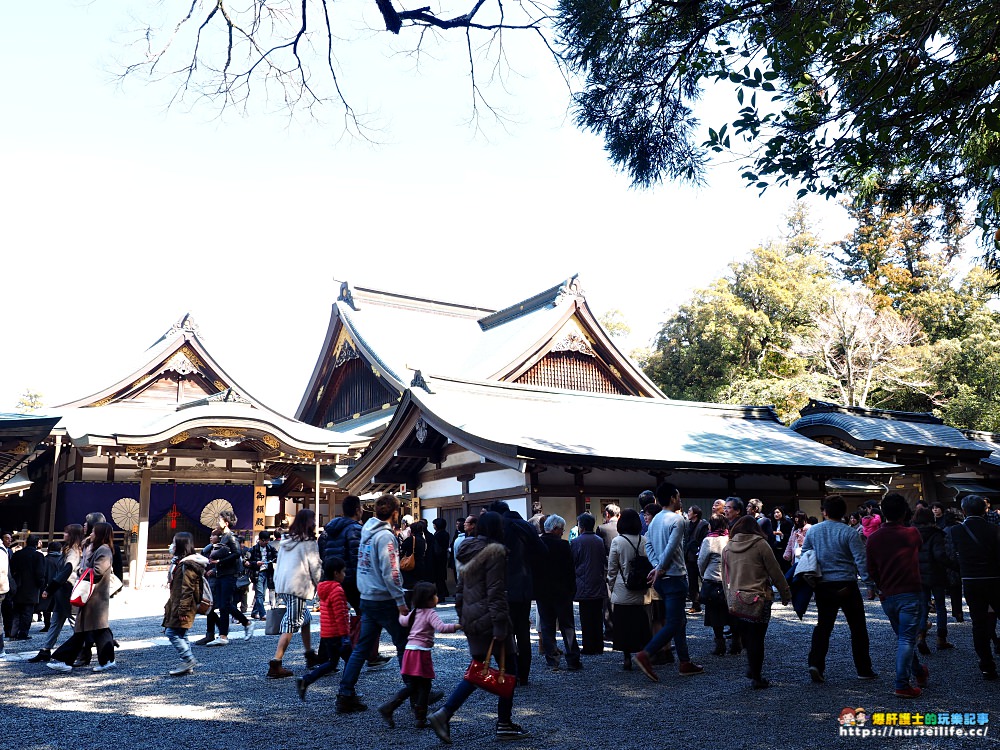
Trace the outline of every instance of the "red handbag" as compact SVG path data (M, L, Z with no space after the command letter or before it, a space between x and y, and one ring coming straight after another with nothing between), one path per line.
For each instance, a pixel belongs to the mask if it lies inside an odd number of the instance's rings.
M70 604L76 607L83 607L89 600L92 594L95 584L95 572L93 568L87 568L81 574L78 580L72 590Z
M486 691L508 699L512 697L515 686L516 678L505 673L505 645L501 644L498 662L502 665L500 670L490 667L494 641L491 641L484 662L473 659L466 671L464 679L476 686Z

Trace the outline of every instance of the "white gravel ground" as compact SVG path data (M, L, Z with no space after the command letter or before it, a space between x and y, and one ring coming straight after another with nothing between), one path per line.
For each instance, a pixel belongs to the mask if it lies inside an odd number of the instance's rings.
M824 684L811 683L805 666L814 611L801 623L791 611L777 606L769 632L765 673L774 683L769 690L753 691L744 677L745 657L710 657L713 642L699 615L688 617L688 640L693 657L707 668L705 675L682 679L671 666L659 667L661 682L654 685L638 671L622 672L620 653L585 657L583 672L549 672L535 650L530 685L515 694L515 719L533 733L517 745L523 748L682 748L686 750L740 748L859 748L867 746L918 748L993 747L1000 737L975 738L876 739L838 736L837 716L843 707L866 707L870 717L875 712L990 712L997 706L1000 684L981 681L971 643L971 623L950 623L950 639L958 648L927 657L932 685L919 700L897 699L893 694L894 638L877 602L866 603L877 682L858 682L851 663L847 627L841 618L835 630ZM86 669L63 675L27 661L38 647L40 623L32 627L33 640L7 643L8 659L0 664L0 747L24 750L116 747L150 749L257 750L276 748L399 748L407 750L442 746L431 730L416 731L406 710L397 711L397 730L388 730L375 710L400 685L394 665L376 672L363 671L357 688L371 707L366 713L342 716L332 710L340 675L328 676L310 688L305 704L299 701L293 679L270 681L263 678L277 639L258 632L248 643L242 640L242 629L234 624L228 648L195 648L202 666L193 675L173 679L165 673L179 661L159 628L166 591L154 582L146 590L124 592L112 602L112 627L120 644L116 669L98 675ZM494 747L495 698L477 693L451 722L456 748ZM449 692L469 662L463 636L439 636L434 656L438 687ZM299 676L305 671L300 640L296 637L284 663ZM438 608L446 622L456 618L452 604ZM204 633L204 619L200 618L190 637L193 641ZM1000 726L1000 708L991 716ZM382 653L391 651L384 637Z

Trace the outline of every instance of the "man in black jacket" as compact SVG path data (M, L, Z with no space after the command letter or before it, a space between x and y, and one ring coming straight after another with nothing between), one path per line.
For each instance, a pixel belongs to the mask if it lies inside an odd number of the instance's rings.
M946 532L957 554L963 586L971 617L974 647L979 659L979 667L984 679L995 680L999 677L991 648L992 625L989 610L1000 613L1000 528L989 523L986 519L986 501L981 496L969 495L962 499L962 509L966 516L965 522L949 527Z
M547 549L548 559L545 565L536 567L534 583L538 612L538 627L542 650L548 666L554 670L558 670L560 661L555 638L557 626L562 635L565 654L569 670L582 669L580 646L576 637L573 603L576 593L576 573L569 542L564 539L565 519L554 514L547 517L544 526L546 532L539 537Z
M333 558L341 558L345 564L345 578L342 585L346 598L356 614L360 616L360 595L357 584L358 559L362 527L361 520L363 516L361 500L356 496L348 495L341 504L342 516L333 519L324 526L324 537L319 550L325 564ZM387 665L392 659L388 656L381 656L378 651L379 645L377 640L367 662L368 669L376 669Z
M17 584L17 589L14 598L14 617L12 629L12 640L29 640L29 632L35 609L40 600L40 596L45 584L45 559L39 548L40 538L32 533L27 539L25 546L13 554L10 560L10 571Z
M251 610L251 618L255 620L266 620L265 602L267 589L274 589L274 569L277 559L277 552L270 544L271 536L270 532L262 531L258 535L258 543L253 546L247 556L247 571L255 590L254 604Z
M504 543L508 550L507 565L507 580L509 612L513 626L513 634L518 648L518 679L520 686L528 684L532 656L531 637L531 603L534 598L533 585L533 568L547 557L547 552L534 527L515 511L511 511L507 503L503 501L496 501L488 509L501 515L504 526Z

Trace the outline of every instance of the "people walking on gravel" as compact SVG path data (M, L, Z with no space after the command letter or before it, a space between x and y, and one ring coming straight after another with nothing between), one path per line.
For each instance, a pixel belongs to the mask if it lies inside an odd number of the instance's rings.
M920 548L919 556L925 618L920 625L917 646L920 653L925 655L931 653L926 641L929 629L929 621L926 617L933 602L936 619L937 650L947 650L955 647L948 640L948 625L947 592L951 560L948 554L946 537L945 533L936 522L932 510L925 508L915 510L913 517L913 524L921 536L922 544Z
M73 617L73 609L70 604L70 594L73 586L76 582L81 560L84 532L83 527L78 524L71 524L64 527L62 552L60 558L60 567L49 583L42 597L52 600L52 615L49 629L38 653L27 661L39 663L48 661L65 623Z
M766 634L770 620L773 601L773 587L777 587L782 605L787 605L791 599L790 587L777 562L767 534L752 515L739 517L729 530L730 538L722 553L723 579L728 601L733 602L737 597L745 605L751 606L742 616L733 614L733 633L738 630L747 655L748 668L747 674L754 689L767 689L771 684L763 675Z
M858 678L863 680L878 678L872 666L863 600L858 585L858 577L867 586L871 586L867 568L865 544L860 535L842 520L846 512L846 503L840 495L830 495L822 505L825 520L810 527L802 545L802 554L813 549L821 576L815 588L817 623L813 631L808 659L809 673L812 680L820 683L825 681L826 658L838 612L843 611L849 627L852 655Z
M427 727L428 702L435 673L431 654L436 633L453 633L461 629L461 625L444 623L435 610L439 600L436 583L419 582L412 591L412 609L409 614L399 616L400 624L409 631L401 668L401 673L406 683L391 700L379 707L378 711L390 727L395 727L394 711L410 697L416 721L416 728Z
M720 514L713 514L709 520L709 532L702 542L698 557L698 568L703 580L700 598L704 609L704 625L713 629L715 646L713 655L724 656L726 652L726 644L724 632L726 626L731 625L722 576L722 553L729 541L726 518ZM740 637L734 634L734 639Z
M180 656L182 664L168 672L172 676L179 676L191 673L198 664L193 654L187 635L188 630L193 626L203 594L204 574L209 561L206 557L195 550L193 538L187 531L175 534L173 542L174 561L168 574L169 598L165 605L162 626L168 639Z
M99 664L93 667L93 671L100 672L116 667L113 636L108 623L111 588L112 560L112 527L109 523L99 522L94 525L90 541L84 549L79 575L83 575L90 569L94 573L94 588L86 604L79 609L76 619L74 634L54 652L46 665L55 671L70 672L75 661L87 643L93 643L96 647Z
M573 604L576 588L576 576L570 543L563 538L565 531L565 521L561 516L555 514L545 517L544 532L540 538L547 550L547 565L535 567L534 592L537 601L540 647L549 669L559 670L560 656L556 643L556 631L561 631L567 666L571 671L582 668L580 644L577 640Z
M897 493L890 493L882 501L883 521L867 540L867 561L869 573L877 588L882 607L897 638L895 696L903 698L918 698L928 683L929 669L920 664L916 648L917 636L923 626L926 616L923 603L923 587L921 581L919 554L922 543L920 531L906 524L906 517L909 510L906 500Z
M258 620L266 620L265 600L268 589L274 589L274 565L277 559L277 551L270 544L271 536L270 532L262 531L258 533L258 542L251 548L247 558L247 571L254 588L254 602L251 612L251 619Z
M515 740L529 736L530 732L514 722L512 715L518 666L507 597L507 549L504 544L504 525L499 513L489 511L480 516L477 526L477 536L466 541L459 550L458 562L462 564L463 574L456 592L456 610L467 639L472 660L485 663L491 656L508 678L514 680L510 697L498 696L495 737L499 740ZM430 726L444 743L452 744L450 720L476 689L475 683L463 678L454 689L443 707L429 717Z
M607 592L605 548L601 537L596 534L596 518L588 513L583 513L576 519L581 533L570 543L576 575L575 598L579 603L581 639L581 653L585 655L600 655L604 648L604 623L603 619L604 603Z
M320 643L317 660L319 662L312 670L296 681L299 697L304 701L309 686L325 675L335 672L341 659L345 661L351 656L349 605L342 585L345 578L345 562L337 557L329 557L323 563L323 577L317 588L319 601L320 621Z
M230 616L244 628L244 639L248 640L253 636L254 625L236 606L235 597L236 581L240 572L242 557L240 548L231 530L231 526L237 522L236 514L229 510L224 510L219 513L218 525L221 532L219 544L223 547L222 554L210 557L210 569L214 574L215 580L213 592L214 607L218 612L218 637L207 641L203 639L197 643L209 646L226 646L229 642Z
M675 643L679 660L679 674L684 677L704 673L703 667L693 662L689 655L686 637L686 618L685 605L687 590L686 566L684 558L684 540L688 521L677 512L681 505L680 490L671 483L663 482L655 491L656 497L663 510L655 516L649 526L646 543L647 556L654 567L648 579L664 602L665 624L636 656L635 661L643 673L652 681L660 681L653 669L652 657L672 639Z
M401 663L406 641L406 632L399 622L399 615L410 614L405 602L401 573L399 569L398 542L392 528L398 519L400 507L397 499L390 495L383 495L375 501L375 516L367 521L362 529L358 559L357 580L360 597L360 633L354 650L343 671L336 702L336 709L340 714L367 710L367 706L356 696L356 685L362 667L383 629L388 632L397 650L397 656Z
M286 610L281 622L278 642L266 676L270 679L289 677L294 673L282 666L284 655L293 635L300 632L307 663L311 668L319 661L311 646L311 624L310 601L315 597L322 570L322 564L316 539L315 511L307 508L299 510L287 533L280 541L275 573L275 588Z
M607 582L611 595L613 626L613 649L623 652L623 669L632 670L632 654L640 651L651 638L649 618L650 589L630 589L626 584L636 559L645 557L645 539L641 534L641 523L638 512L628 507L620 513L617 523L616 534L611 544L608 560Z
M1000 526L992 525L985 517L987 505L983 496L969 495L962 499L962 510L966 517L964 522L949 527L948 532L959 562L961 579L972 622L973 645L979 660L979 669L984 679L992 681L998 678L996 663L990 647L995 625L995 614L991 618L990 609L995 613L1000 612L1000 571L996 562L1000 559Z

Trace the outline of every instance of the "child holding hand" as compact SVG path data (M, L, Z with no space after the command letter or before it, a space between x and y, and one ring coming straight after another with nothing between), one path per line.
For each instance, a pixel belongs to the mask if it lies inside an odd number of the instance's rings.
M417 729L427 727L426 719L428 708L428 702L432 681L435 675L431 654L435 633L453 633L461 629L460 624L445 624L435 611L438 600L436 584L421 581L413 589L412 610L409 614L400 616L400 624L410 629L409 635L402 662L401 672L407 684L388 702L379 707L378 711L390 727L395 727L393 713L406 699L412 696Z
M320 606L320 631L321 639L318 653L319 665L296 681L299 697L305 702L307 687L320 678L336 670L340 659L346 662L351 653L349 607L342 584L346 576L345 563L341 558L333 557L324 563L323 578L318 585L317 590Z

